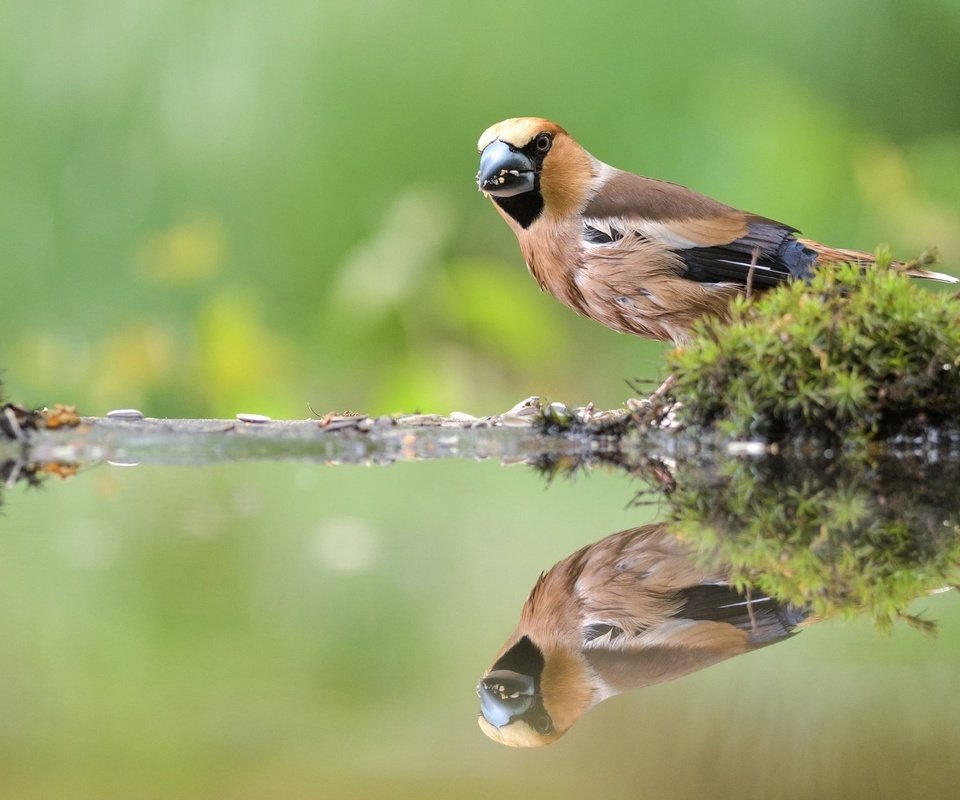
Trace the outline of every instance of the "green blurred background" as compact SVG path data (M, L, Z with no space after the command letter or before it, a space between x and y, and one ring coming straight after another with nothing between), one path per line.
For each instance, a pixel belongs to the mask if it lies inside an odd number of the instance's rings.
M869 249L886 242L904 256L938 243L948 270L960 263L960 6L957 0L772 3L760 2L489 2L477 4L215 0L39 2L0 3L0 256L6 301L0 332L9 395L25 403L75 402L88 414L132 404L155 416L231 415L240 409L300 418L313 409L496 411L531 392L574 403L613 405L629 394L624 378L660 376L660 348L609 332L541 296L523 266L514 237L474 187L477 136L488 124L508 116L534 114L556 118L599 157L618 166L685 183L732 203L793 224L815 239Z
M624 378L660 378L662 347L610 333L541 295L522 265L514 237L474 187L476 137L494 120L527 113L553 117L610 164L682 182L836 244L870 249L883 241L903 256L938 243L948 270L960 262L960 2L622 2L441 4L368 2L8 2L0 3L0 267L6 304L0 323L0 361L9 396L32 406L73 401L87 414L130 405L159 416L231 415L242 410L293 418L330 409L496 412L533 392L572 403L616 404L629 394ZM28 798L583 797L955 797L960 780L960 608L954 595L926 602L943 631L935 643L900 628L890 640L859 623L825 623L780 646L603 705L548 751L522 754L492 744L476 729L473 687L508 633L538 572L587 542L650 518L651 512L624 509L636 487L612 474L550 487L527 469L448 462L368 470L307 465L232 465L199 470L99 468L40 492L8 490L0 534L0 800Z

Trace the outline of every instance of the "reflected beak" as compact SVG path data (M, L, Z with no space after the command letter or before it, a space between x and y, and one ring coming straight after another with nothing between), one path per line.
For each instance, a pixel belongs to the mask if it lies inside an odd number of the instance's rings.
M481 712L485 720L498 729L508 724L512 719L521 715L533 706L535 699L535 686L532 678L509 670L496 670L491 672L480 681L477 691L480 698Z
M496 140L484 148L481 155L477 181L479 190L488 194L501 197L509 197L530 191L535 188L537 174L535 166L530 158L501 140Z

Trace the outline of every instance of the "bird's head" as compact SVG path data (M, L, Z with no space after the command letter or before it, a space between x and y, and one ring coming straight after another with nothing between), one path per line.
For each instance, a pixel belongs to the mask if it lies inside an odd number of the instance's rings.
M523 117L505 120L488 128L479 139L480 164L476 179L479 190L487 195L525 229L547 209L548 213L560 215L571 212L583 203L598 163L559 125L543 118Z
M569 728L594 702L593 691L582 669L559 652L548 658L527 636L523 636L500 656L489 672L480 681L477 688L481 709L478 723L486 735L497 742L515 747L536 747L550 744L560 738Z

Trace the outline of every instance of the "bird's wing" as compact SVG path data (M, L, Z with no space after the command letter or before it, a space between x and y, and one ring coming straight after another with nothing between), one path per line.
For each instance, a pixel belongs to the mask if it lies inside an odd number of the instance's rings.
M806 615L801 610L781 604L769 597L747 597L724 585L701 585L688 588L679 593L683 605L674 615L658 626L635 634L615 627L594 625L586 628L582 653L604 686L602 694L607 696L680 677L707 667L731 657L789 638Z
M726 629L734 639L750 649L789 637L807 615L805 611L758 592L743 593L724 583L705 583L678 587L671 591L660 592L644 585L641 578L634 587L627 587L624 582L608 587L607 600L615 600L606 608L596 604L588 610L582 630L583 646L587 648L601 648L641 650L653 646L693 648L714 648L720 630Z
M741 593L725 582L725 573L704 566L691 547L663 525L649 525L615 534L585 550L576 565L580 573L575 586L581 614L581 648L585 657L612 693L678 677L732 656L790 637L807 613L758 592Z
M737 629L717 623L703 622L687 626L689 637L698 639L701 646L694 647L666 644L649 646L641 649L633 648L590 647L583 650L583 655L601 682L600 699L649 685L675 679L707 667L731 657L748 651L745 634Z
M791 636L796 628L807 616L807 611L779 601L756 590L741 592L726 584L702 584L685 588L678 592L683 604L675 614L675 618L722 623L745 632L751 647L762 646Z
M817 254L796 240L793 227L736 209L679 185L612 169L610 176L583 210L583 240L587 246L624 248L630 246L631 240L645 240L667 248L678 257L684 279L707 283L751 284L759 288L776 285L792 278L808 278Z

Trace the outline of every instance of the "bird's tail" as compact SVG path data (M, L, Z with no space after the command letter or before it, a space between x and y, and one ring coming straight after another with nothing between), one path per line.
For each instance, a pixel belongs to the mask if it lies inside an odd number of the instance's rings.
M852 262L866 267L873 266L877 260L876 255L860 251L830 247L808 239L798 238L799 242L816 253L819 264L835 264L843 262ZM919 257L910 261L891 261L890 266L912 277L950 283L960 283L960 278L944 273L925 269L927 265L936 263L937 255L935 250L927 250Z

